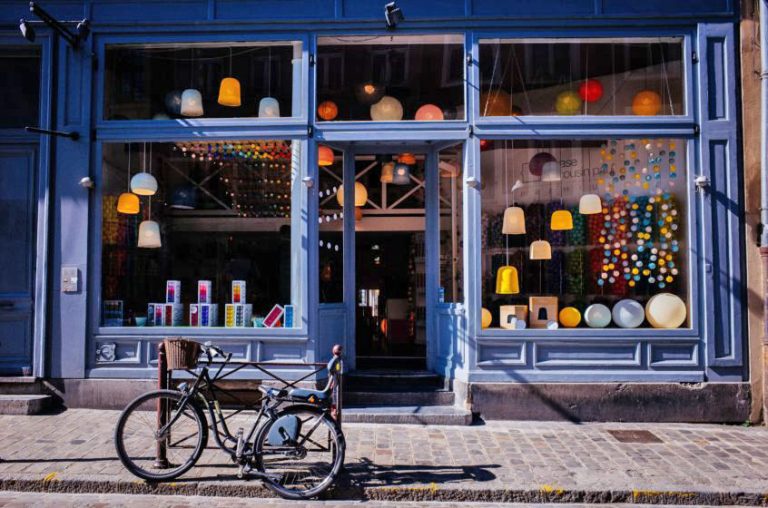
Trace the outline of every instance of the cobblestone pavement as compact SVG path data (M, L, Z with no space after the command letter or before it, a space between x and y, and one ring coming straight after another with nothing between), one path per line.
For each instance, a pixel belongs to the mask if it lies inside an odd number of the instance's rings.
M400 425L346 424L344 429L347 441L347 476L344 483L347 498L431 500L510 501L678 502L727 504L740 503L768 505L768 429L731 426L675 424L586 424L527 422L493 422L467 427ZM148 486L127 472L115 457L113 431L119 412L102 410L70 410L54 415L24 416L0 416L0 488L15 490L163 493L230 495L263 495L258 482L237 480L235 467L214 447L205 451L198 466L171 485ZM618 438L612 431L632 431Z

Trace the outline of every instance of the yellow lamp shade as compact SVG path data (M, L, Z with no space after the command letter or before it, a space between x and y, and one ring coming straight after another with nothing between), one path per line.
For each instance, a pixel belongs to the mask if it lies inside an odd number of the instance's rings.
M633 99L632 106L632 110L635 115L642 116L653 116L658 114L661 109L661 96L656 92L649 90L644 90L637 93Z
M140 211L140 204L139 197L134 194L129 192L125 192L120 195L118 200L117 209L118 213L129 214L138 214Z
M580 198L579 203L579 213L587 215L592 214L597 214L602 212L602 205L600 197L596 194L585 194Z
M684 301L679 297L670 293L661 293L652 297L647 303L645 309L645 314L648 321L654 328L678 328L685 322L687 315L687 309Z
M368 199L368 194L367 190L363 184L359 182L355 182L354 191L354 207L361 207L365 205ZM336 196L338 204L343 207L344 205L344 199L343 184L338 190Z
M492 316L491 312L487 309L486 308L482 308L482 310L481 325L483 329L490 327L492 320Z
M434 104L425 104L419 108L416 112L415 116L415 120L420 121L440 121L444 119L444 115L442 110Z
M496 279L496 294L518 294L520 291L518 273L517 269L513 266L503 266L498 269Z
M520 207L515 206L506 208L503 216L502 233L505 234L526 234L525 221L525 217L523 209Z
M323 120L329 121L333 120L337 117L338 113L338 107L333 101L327 100L322 102L318 106L318 116Z
M326 146L318 146L318 166L329 166L333 164L334 160L334 154L332 149Z
M514 116L511 97L507 92L500 90L482 93L480 99L480 116Z
M557 113L561 115L574 115L580 112L582 105L582 100L578 93L571 91L563 91L556 98L555 108Z
M563 327L570 328L575 328L580 324L581 320L581 314L577 308L573 307L565 307L559 311L559 319L560 323Z
M551 219L551 229L554 231L569 230L573 230L573 218L571 212L567 210L557 210L553 212Z
M551 259L552 255L552 251L551 246L549 242L545 240L538 240L531 243L530 248L530 260L547 260Z
M381 172L380 181L382 183L393 183L394 169L395 165L394 162L388 162L384 164L383 163Z
M390 96L384 96L376 103L370 107L370 115L373 121L398 121L403 119L403 107L399 100Z
M224 106L235 107L241 106L241 91L240 82L235 78L231 77L227 77L222 79L219 92L218 101L219 104Z
M411 153L401 153L398 157L398 162L403 163L401 164L412 165L416 163L416 161L415 156Z

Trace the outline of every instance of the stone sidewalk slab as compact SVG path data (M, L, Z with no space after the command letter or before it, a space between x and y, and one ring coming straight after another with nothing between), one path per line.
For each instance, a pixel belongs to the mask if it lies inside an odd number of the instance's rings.
M712 504L747 504L768 506L768 429L718 425L533 422L494 422L469 427L400 425L348 424L343 428L347 439L346 476L331 496L344 499L428 501L546 502ZM128 473L116 458L112 435L119 412L103 410L70 410L54 415L22 416L0 416L0 489L67 492L167 494L234 496L269 496L258 481L237 480L235 467L214 447L206 450L198 466L173 483L147 484Z

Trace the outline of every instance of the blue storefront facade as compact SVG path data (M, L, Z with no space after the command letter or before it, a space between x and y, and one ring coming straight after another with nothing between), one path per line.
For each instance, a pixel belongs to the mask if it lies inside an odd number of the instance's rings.
M16 74L5 84L24 83L7 102L15 115L0 127L0 179L8 223L0 317L3 373L50 378L70 406L111 406L153 382L158 342L169 335L214 341L244 360L326 361L335 342L345 346L348 371L387 367L423 369L442 375L457 394L457 404L490 418L557 417L573 403L587 408L581 418L745 421L750 403L745 303L743 175L739 115L738 4L732 0L627 2L615 0L512 2L438 0L398 2L405 19L387 29L383 2L331 0L259 1L193 0L171 2L49 1L43 6L59 20L90 19L91 33L76 49L40 24L33 43L19 36L18 19L33 19L25 2L1 2L0 51ZM25 132L28 125L79 135L78 139ZM290 378L306 370L299 365L281 370Z

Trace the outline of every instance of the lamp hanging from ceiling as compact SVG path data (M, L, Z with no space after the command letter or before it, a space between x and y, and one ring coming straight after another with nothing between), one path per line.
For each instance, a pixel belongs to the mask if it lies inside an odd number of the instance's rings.
M354 185L354 196L355 218L356 221L360 221L363 215L362 208L368 201L368 193L366 187L360 182L356 181ZM344 187L342 183L336 194L336 198L339 205L343 208L344 206Z
M182 116L193 117L198 117L203 116L204 113L202 95L198 90L193 87L194 81L194 71L195 67L194 62L194 48L191 48L190 83L190 87L184 90L181 95L180 113Z
M322 101L318 106L318 115L322 120L329 121L333 120L337 117L338 113L338 107L334 102L330 100Z
M573 218L571 212L568 210L557 210L553 212L551 218L551 222L550 226L553 231L572 230L573 228Z
M117 212L120 213L134 215L140 213L140 201L138 196L131 192L124 192L119 195L117 206ZM127 168L128 182L128 187L130 188L131 175L130 177L131 169L131 145L129 142L128 147L128 164Z
M418 108L415 115L415 120L420 121L440 121L444 120L444 115L442 110L437 106L433 104L425 104Z
M592 193L588 193L581 196L579 202L579 214L589 215L602 213L602 204L599 195ZM589 187L590 191L592 189L591 178L591 149L588 153L589 160L588 167Z
M538 240L531 243L530 248L530 260L547 260L551 259L552 255L552 251L551 246L549 242L545 240Z
M559 162L555 160L544 163L542 167L541 180L544 182L553 182L561 180L560 167Z
M134 194L146 196L152 196L157 192L158 186L157 180L155 178L151 173L146 172L146 144L145 142L144 155L144 168L142 172L138 173L131 178L130 185L131 190Z
M406 164L400 162L394 166L394 172L393 179L392 183L396 185L406 185L410 183L410 167Z
M272 66L271 51L271 46L268 53L267 70L267 85L268 83L267 97L263 97L259 102L258 115L259 118L273 118L280 117L280 109L278 100L271 96L271 70Z
M370 116L373 121L398 121L403 119L403 107L399 100L390 96L383 96L379 101L371 105L370 110Z
M318 145L318 166L329 166L333 164L334 160L334 155L333 151L330 147L322 145Z
M397 159L400 163L408 165L412 165L416 163L416 159L414 155L411 153L406 152L398 155Z
M509 239L505 235L505 265L499 268L496 275L496 294L515 294L520 292L519 281L517 268L510 265L509 246ZM505 210L505 220L507 217L507 210L514 207L509 207L509 199L511 193L513 195L512 202L514 206L514 191L522 185L521 181L516 181L514 186L510 189L508 183L509 179L507 149L507 142L505 139L503 152L504 156L503 162L504 168L504 181L506 209ZM522 225L523 231L525 226L523 217ZM502 227L502 232L504 232L504 223ZM516 216L518 212L513 212ZM519 220L519 215L515 217Z
M496 279L496 294L516 294L520 293L518 272L516 267L512 266L503 266L498 269Z
M219 92L218 103L224 106L233 107L237 107L241 106L241 88L240 83L236 78L232 77L232 49L230 46L229 51L229 76L222 79Z
M395 163L391 161L382 165L380 180L381 183L393 183Z
M138 242L137 244L139 248L160 248L162 244L159 224L152 220L151 196L149 197L148 212L148 220L145 220L140 223L138 233ZM150 145L150 173L151 171L152 162L151 153L151 143ZM146 147L145 145L144 155L146 160Z
M512 206L508 206L504 211L502 227L502 233L506 235L515 234L525 234L526 232L524 210L520 207L515 205L514 192L523 185L521 181L517 180L511 189L512 197Z
M374 83L371 81L367 81L360 84L355 90L355 94L358 101L364 105L368 105L376 103L382 98L384 91L383 87Z

